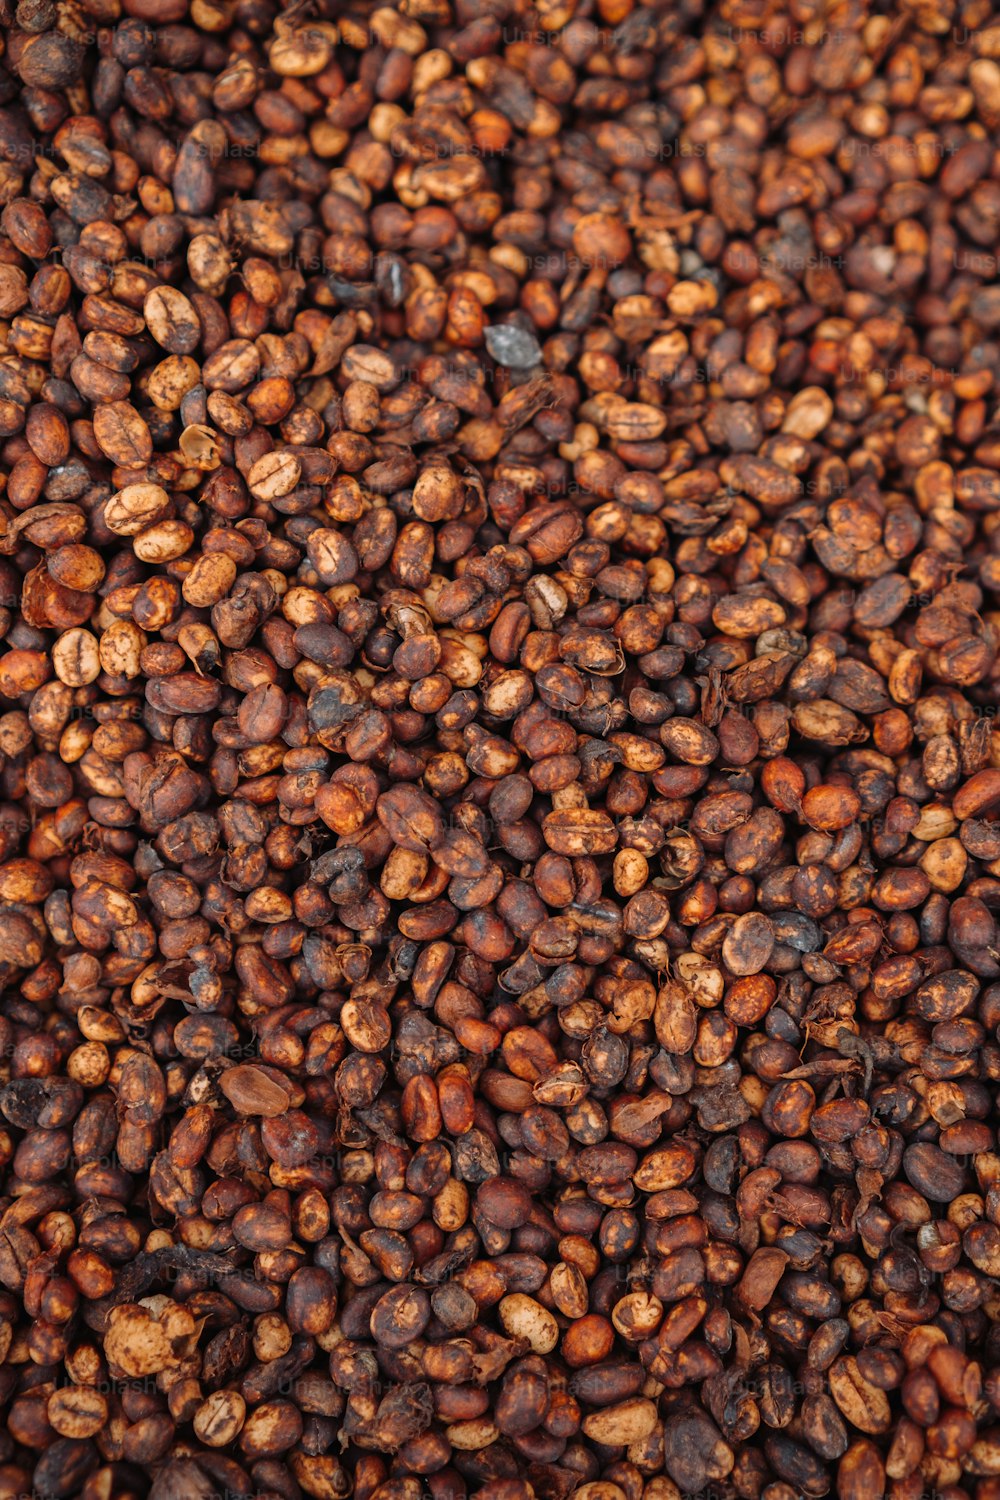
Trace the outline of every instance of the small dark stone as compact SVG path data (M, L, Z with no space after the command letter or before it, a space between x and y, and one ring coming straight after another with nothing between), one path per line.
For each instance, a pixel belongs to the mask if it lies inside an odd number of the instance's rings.
M518 369L534 367L541 359L541 349L533 334L515 325L490 325L485 328L486 345L491 357L505 367Z

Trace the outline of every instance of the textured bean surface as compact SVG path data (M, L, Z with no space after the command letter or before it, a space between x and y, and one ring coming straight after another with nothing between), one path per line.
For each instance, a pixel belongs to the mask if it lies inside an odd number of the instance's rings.
M997 1500L1000 1495L1000 737L993 731L1000 687L1000 27L988 0L814 4L801 0L393 0L0 0L0 1500L823 1500Z

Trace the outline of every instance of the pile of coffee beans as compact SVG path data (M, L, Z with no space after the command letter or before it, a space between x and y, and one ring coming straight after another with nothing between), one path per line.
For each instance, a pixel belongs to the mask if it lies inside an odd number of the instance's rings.
M1000 284L1000 22L988 0L536 0L0 0L0 1500L883 1500L1000 1500Z

